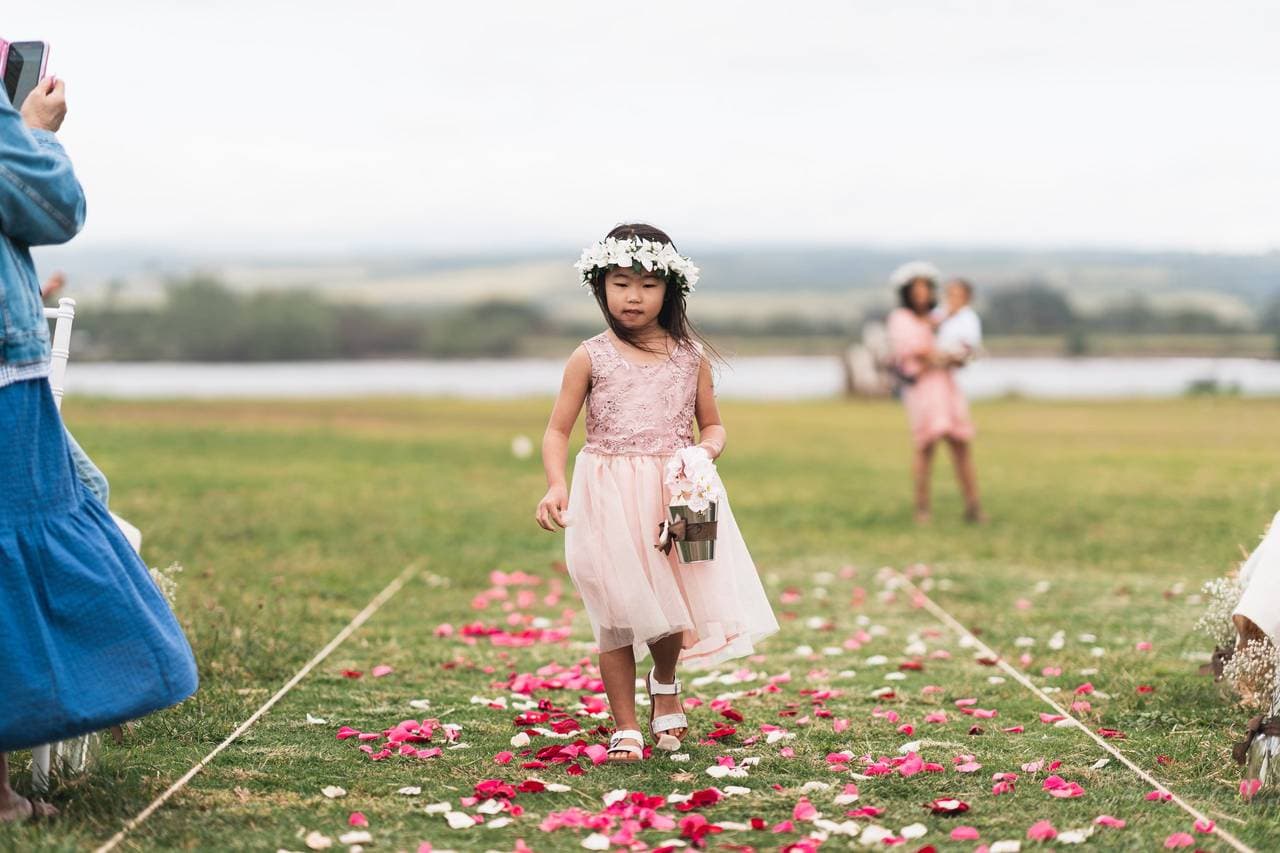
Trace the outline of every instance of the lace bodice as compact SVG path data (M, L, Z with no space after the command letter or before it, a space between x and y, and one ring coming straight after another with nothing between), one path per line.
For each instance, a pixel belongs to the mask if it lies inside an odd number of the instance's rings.
M697 385L701 356L695 345L681 346L669 360L648 364L628 362L606 332L583 342L592 362L591 381L586 406L587 451L602 454L668 455L693 443L693 426Z

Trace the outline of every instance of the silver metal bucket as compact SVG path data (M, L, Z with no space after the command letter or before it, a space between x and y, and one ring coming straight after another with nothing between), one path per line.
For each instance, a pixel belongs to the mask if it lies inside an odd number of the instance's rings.
M675 541L679 562L683 564L714 560L716 541L713 532L710 538L701 538L683 539ZM695 512L685 505L675 505L667 507L670 517L673 522L684 518L687 527L718 522L718 502L711 502L704 512ZM692 529L695 537L699 535L697 527Z

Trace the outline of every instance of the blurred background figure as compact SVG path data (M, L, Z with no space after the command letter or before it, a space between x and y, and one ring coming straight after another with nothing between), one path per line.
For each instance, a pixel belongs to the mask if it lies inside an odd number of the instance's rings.
M939 349L932 313L937 306L936 293L940 273L931 263L915 261L901 265L890 278L898 293L900 305L888 317L888 333L893 360L902 383L902 395L914 447L913 472L916 521L923 524L931 520L930 478L934 450L939 440L945 440L951 452L965 503L964 519L976 523L984 519L979 501L976 476L970 444L975 432L965 397L956 383L953 370L964 361Z
M953 278L945 285L943 302L932 312L937 326L936 341L939 351L957 362L956 366L961 366L979 355L982 345L982 328L981 319L972 305L974 289L972 283L962 278Z

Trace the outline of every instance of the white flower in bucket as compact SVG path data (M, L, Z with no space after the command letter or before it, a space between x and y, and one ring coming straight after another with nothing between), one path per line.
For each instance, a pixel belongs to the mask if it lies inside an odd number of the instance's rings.
M669 511L670 519L661 524L657 547L667 553L675 543L681 563L701 562L714 559L716 530L718 519L718 503L723 497L723 490L714 464L705 449L697 446L682 448L668 463L665 470L665 484L671 496Z

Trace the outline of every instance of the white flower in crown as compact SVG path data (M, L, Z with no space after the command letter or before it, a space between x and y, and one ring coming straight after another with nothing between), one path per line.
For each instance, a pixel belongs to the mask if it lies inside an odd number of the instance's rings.
M583 250L579 260L573 265L579 273L582 286L590 288L594 271L615 266L628 268L638 265L647 272L660 271L687 293L694 291L700 272L690 259L679 254L671 244L632 237L620 240L612 236Z

